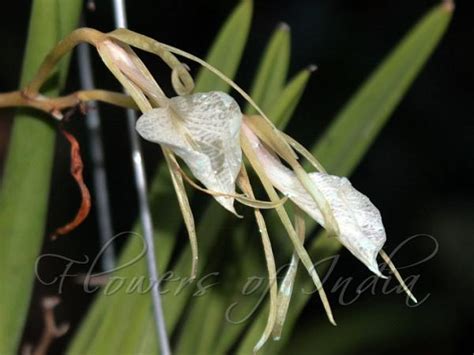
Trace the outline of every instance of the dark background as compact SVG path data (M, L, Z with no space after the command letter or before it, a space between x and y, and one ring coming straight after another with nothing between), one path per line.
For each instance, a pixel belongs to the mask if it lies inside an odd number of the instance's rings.
M431 234L439 244L439 251L431 260L412 268L409 272L422 275L415 289L419 298L432 294L419 308L406 308L403 296L364 293L354 305L337 307L336 313L350 315L351 307L363 313L381 304L390 304L392 312L409 313L410 333L394 342L389 337L375 338L354 348L353 353L412 353L423 354L472 353L473 308L472 301L474 279L471 264L473 248L474 162L473 134L474 92L472 4L459 2L447 34L351 179L353 185L369 196L382 213L388 237L387 249L391 250L404 240L415 234ZM237 82L248 89L263 48L277 24L283 20L290 25L292 33L292 55L289 75L314 62L318 67L288 128L289 133L308 146L321 134L341 107L367 76L406 32L437 1L387 0L332 1L304 0L286 1L256 0L252 28ZM237 1L129 0L129 28L203 57L218 29ZM136 216L136 202L134 194L125 121L122 111L103 106L103 127L105 134L107 167L110 178L114 227L116 231L129 230ZM0 16L0 91L14 90L18 83L29 13L30 1L18 0L5 5ZM60 225L73 214L78 203L76 187L68 175L68 150L64 141L60 139L54 173L48 229ZM93 214L81 229L63 241L45 243L44 251L81 255L97 249L95 218ZM71 285L60 309L60 316L76 324L87 307L88 297L75 294ZM397 264L406 265L421 259L432 252L434 245L428 238L419 238L397 255ZM104 31L114 28L109 1L98 1L96 11L87 13L87 25ZM49 294L47 289L36 287L25 342L34 340L42 326L37 309L40 295ZM0 163L4 161L13 110L1 110L0 115ZM366 271L344 251L337 276L367 277ZM319 304L314 301L308 305L295 334L304 334L306 326L324 319ZM118 87L98 64L96 85L103 88ZM145 144L148 171L152 172L159 157L154 146ZM69 90L77 89L76 65L73 61ZM348 330L341 321L339 327L329 331L334 338ZM82 122L78 121L72 125L84 141ZM369 334L378 327L375 321L362 331ZM393 329L403 330L408 324L394 324ZM58 353L67 337L53 347ZM388 310L382 322L392 323ZM158 78L164 68L157 67Z

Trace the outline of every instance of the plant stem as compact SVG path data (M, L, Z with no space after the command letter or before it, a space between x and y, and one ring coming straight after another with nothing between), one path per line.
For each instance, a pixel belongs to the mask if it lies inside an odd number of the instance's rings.
M168 355L171 353L166 328L159 289L159 281L153 235L153 224L150 209L148 203L146 178L139 139L135 129L136 116L134 111L129 109L127 112L127 119L132 155L134 175L138 198L140 218L147 247L147 266L152 286L151 292L154 313L153 311L156 330L162 355ZM114 13L115 23L116 27L123 28L127 27L125 4L124 0L113 0Z

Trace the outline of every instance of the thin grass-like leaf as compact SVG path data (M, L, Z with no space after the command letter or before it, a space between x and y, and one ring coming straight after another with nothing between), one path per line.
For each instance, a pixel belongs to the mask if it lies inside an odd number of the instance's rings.
M367 349L372 347L376 338L378 342L393 344L406 344L410 342L414 333L420 339L436 339L443 342L446 338L443 353L451 354L456 353L456 344L452 344L449 340L446 329L454 329L456 318L451 316L455 310L445 304L446 302L431 295L430 302L416 310L417 321L413 321L413 313L405 310L401 311L401 306L391 302L374 302L370 300L366 302L358 302L350 307L343 307L340 317L340 323L345 325L337 328L330 327L317 320L297 327L286 344L279 352L274 347L264 353L269 354L289 354L298 349L298 353L307 354L318 353L326 355L334 355L360 353L367 353ZM432 314L436 314L444 322L433 322L431 318ZM394 327L393 324L403 324L403 327ZM375 351L379 354L383 351ZM363 331L370 328L370 331Z
M252 0L242 0L241 2L226 21L214 42L206 58L207 62L217 68L230 78L234 77L240 63L244 48L246 44L250 27L253 9L253 5ZM194 92L219 91L228 92L230 88L228 84L219 79L205 68L201 68L196 79L196 86Z
M430 56L449 24L452 13L452 6L446 1L430 11L405 37L396 48L370 76L345 106L318 143L313 152L331 174L340 175L347 175L355 168L403 97Z
M286 23L281 23L274 32L265 50L260 62L250 91L250 95L255 101L264 111L268 111L274 104L276 99L284 88L290 59L290 28ZM248 114L252 114L256 112L248 103L244 111Z
M0 354L16 353L27 314L32 289L34 284L34 264L42 244L46 222L48 197L55 139L55 127L47 117L40 113L22 110L15 117L2 184L0 198L0 279L4 286L0 295ZM73 0L63 4L56 0L34 0L32 7L25 57L23 65L20 86L24 86L34 75L48 51L64 36L76 27L80 13L81 1ZM59 91L59 83L65 80L67 65L55 73L55 78L43 93L55 96ZM68 23L60 22L63 17Z
M268 114L278 128L282 130L286 127L302 96L308 81L315 69L314 65L309 67L301 71L290 80L274 103L268 110Z
M143 335L129 332L129 327L135 329L140 328L149 314L137 311L143 307L150 309L151 305L148 294L143 297L139 290L126 293L125 288L134 280L146 275L146 267L142 257L132 264L128 263L143 254L144 243L141 234L140 228L136 227L133 233L124 233L122 237L128 239L127 244L119 259L117 268L127 264L128 266L113 273L112 277L116 280L123 279L129 282L116 293L104 295L106 288L102 289L83 322L79 331L74 338L68 349L68 354L82 354L97 351L113 352L116 346L123 347L133 344L135 349L142 339ZM165 270L171 257L172 251L177 240L176 233L183 220L179 213L179 208L169 172L167 166L162 164L150 189L151 196L159 196L159 199L151 199L151 209L156 221L159 216L160 223L155 226L154 234L160 237L160 242L155 251L156 252L160 270ZM109 341L105 342L101 341L102 336L107 336ZM163 208L163 201L167 201L166 208ZM111 281L108 286L113 286Z
M176 354L189 354L204 355L212 353L220 353L216 348L215 343L220 340L223 328L229 325L226 315L226 311L232 301L229 297L237 291L238 286L233 283L226 283L226 287L215 287L209 288L203 296L197 297L193 297L193 302L190 308L183 318L177 339ZM247 243L254 236L249 236L248 231L243 224L239 223L232 230L232 235L226 235L225 245L230 245L230 252L226 250L225 262L216 258L212 259L204 272L204 276L209 273L218 271L219 275L217 280L232 280L237 277L240 278L242 272L235 269L235 262L239 260L241 255L248 255L248 264L254 264L259 255L255 248L251 249L252 244ZM207 326L203 329L202 324L202 319L206 319ZM258 268L255 265L251 268ZM253 294L248 297L253 298Z
M223 314L225 313L226 303L225 293L220 290L215 286L206 291L204 295L192 298L193 306L185 318L176 346L175 354L184 354L204 355L209 354L209 349L213 349L212 344L214 341L213 335L218 334L222 323L224 319ZM205 320L206 327L202 327ZM222 272L221 268L218 272Z

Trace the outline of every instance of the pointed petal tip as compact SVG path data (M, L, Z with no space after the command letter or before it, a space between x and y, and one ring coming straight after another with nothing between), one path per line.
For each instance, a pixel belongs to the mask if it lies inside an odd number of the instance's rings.
M230 212L234 215L239 218L243 218L242 216L238 214L233 205L230 205L230 206L226 204L222 204L221 202L221 204L226 210Z
M261 349L265 343L266 342L266 338L265 340L260 339L259 341L254 347L252 351L252 352L254 355L258 353Z
M409 298L410 299L416 304L418 303L418 301L417 299L411 291L406 285L402 285L403 288L406 294Z
M383 279L387 279L388 277L383 274L382 273L379 268L379 266L375 258L372 260L366 260L364 263L368 269L372 272L377 276Z
M243 216L237 213L234 206L234 198L218 196L219 197L215 197L216 201L227 210L233 214L238 218L243 219Z
M234 214L237 218L242 219L244 219L244 216L239 214L236 212Z
M337 324L334 318L334 316L331 309L327 307L329 307L330 306L326 307L325 306L326 314L327 316L329 321L333 326L337 326Z
M374 268L372 267L368 267L370 271L371 271L378 277L383 279L387 279L388 277L381 273L381 271L377 268L379 267Z

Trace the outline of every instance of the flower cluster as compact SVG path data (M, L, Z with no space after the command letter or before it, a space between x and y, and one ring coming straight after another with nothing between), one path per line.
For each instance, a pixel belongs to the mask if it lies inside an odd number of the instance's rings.
M8 98L17 105L28 105L50 112L58 119L62 118L61 109L80 102L93 99L140 109L142 113L136 124L136 131L146 140L159 144L166 159L190 240L193 257L191 276L195 277L198 258L197 239L193 216L184 186L185 181L211 195L227 210L237 215L234 205L236 201L253 208L263 242L270 282L270 309L266 329L254 350L259 350L272 334L276 340L280 336L288 307L298 263L302 262L316 286L330 321L335 324L331 309L319 277L304 245L305 233L304 212L312 218L373 272L383 278L376 261L379 254L386 262L411 298L416 301L382 248L387 238L380 213L367 197L355 189L347 178L330 175L310 153L295 140L277 129L266 115L240 87L206 62L188 53L134 32L122 29L106 34L87 28L76 31L58 45L42 66L37 76L21 94L10 93ZM49 100L37 93L60 58L76 45L85 41L94 45L106 66L125 88L129 96L102 91L80 92L75 95ZM251 116L244 115L236 101L228 94L215 91L193 93L194 83L186 65L180 62L176 55L192 60L207 68L230 85L254 107L258 114ZM293 245L294 253L288 269L278 289L275 263L268 233L261 210L266 208L275 209ZM131 47L157 54L170 68L172 84L177 96L169 98ZM257 201L246 170L251 166L268 196L270 201ZM316 171L308 173L301 163L302 158L310 162ZM183 161L199 184L186 174L179 164ZM287 202L293 204L294 222L290 219L286 206Z

